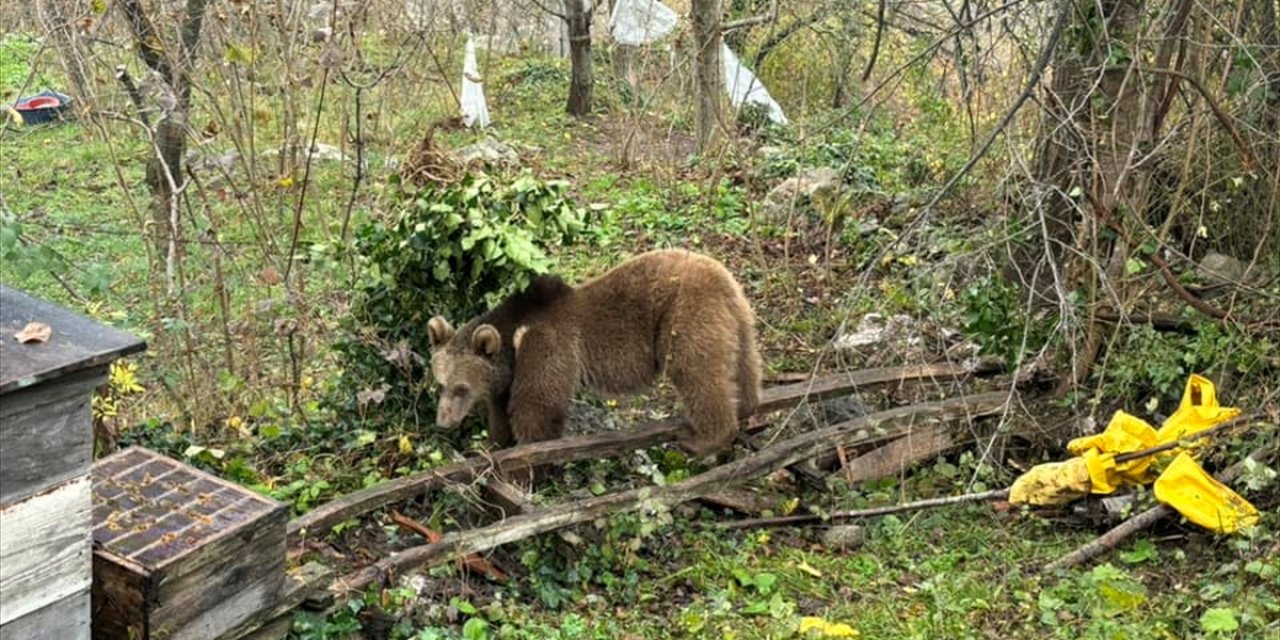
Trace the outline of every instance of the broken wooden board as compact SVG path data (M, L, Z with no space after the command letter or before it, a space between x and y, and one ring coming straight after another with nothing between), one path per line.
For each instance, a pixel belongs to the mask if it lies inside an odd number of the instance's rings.
M508 448L412 476L395 479L337 498L288 523L289 542L292 546L305 536L322 534L344 520L362 515L440 487L447 481L469 481L487 469L517 469L554 463L561 464L580 460L607 458L673 441L687 422L677 418L643 425L630 430L559 439ZM816 401L891 384L922 380L958 380L1001 371L1001 364L991 361L982 361L973 367L950 363L878 368L822 376L805 382L769 388L763 392L756 416L796 406L805 401Z
M491 477L486 479L483 490L486 499L498 507L500 517L504 519L536 510L537 506L534 502L531 495L514 483ZM576 534L566 531L557 532L561 540L572 546L577 546L583 544L583 539Z
M943 452L955 447L955 440L952 434L951 425L940 424L938 425L926 425L849 461L847 468L836 471L833 476L844 478L851 487L866 481L889 477L896 477L920 462L930 459Z
M729 487L718 491L709 493L701 498L702 502L736 511L743 514L754 516L760 516L766 512L778 509L785 501L785 497L775 494L764 494L741 487Z
M1010 393L1002 391L897 408L871 414L799 435L737 460L673 484L655 487L648 486L540 509L485 527L447 534L438 542L400 551L335 581L333 589L339 595L362 589L380 578L451 557L485 551L505 544L601 517L649 506L669 507L748 481L778 468L793 464L837 443L848 445L882 442L901 436L921 423L995 414L1006 406Z

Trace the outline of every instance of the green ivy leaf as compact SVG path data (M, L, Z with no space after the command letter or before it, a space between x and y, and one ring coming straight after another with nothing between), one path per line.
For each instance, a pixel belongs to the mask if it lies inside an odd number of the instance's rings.
M465 640L486 640L489 636L489 623L485 620L481 618L470 618L463 626L463 636Z
M1119 557L1125 562L1131 564L1138 564L1154 560L1158 557L1159 554L1155 544L1148 540L1139 540L1130 551L1120 552Z
M1208 633L1221 632L1231 632L1239 629L1239 623L1236 616L1236 612L1230 608L1210 608L1200 617L1200 623L1203 630Z

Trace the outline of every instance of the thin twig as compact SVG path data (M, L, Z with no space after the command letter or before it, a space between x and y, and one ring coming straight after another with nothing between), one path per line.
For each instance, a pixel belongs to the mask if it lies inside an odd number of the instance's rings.
M895 505L837 512L825 515L809 514L764 518L744 519L717 524L722 528L731 529L766 527L831 520L852 519L865 518L953 505L1000 500L1007 498L1009 494L1009 489L998 489L982 492L928 499Z
M1253 172L1257 164L1251 149L1247 142L1232 123L1230 118L1217 101L1208 91L1198 78L1178 70L1142 66L1135 69L1141 72L1169 75L1193 86L1207 103L1215 117L1227 132L1243 156L1242 161L1244 168L1247 172Z

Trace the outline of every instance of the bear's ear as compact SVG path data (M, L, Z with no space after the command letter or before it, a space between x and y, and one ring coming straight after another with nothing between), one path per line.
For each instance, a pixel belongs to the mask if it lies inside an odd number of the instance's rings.
M528 327L522 325L516 329L513 335L513 348L518 352L524 337L528 330Z
M496 328L491 325L486 324L480 326L475 329L472 337L472 345L476 354L489 357L497 354L501 347L501 338L499 333Z
M434 316L428 323L428 330L430 343L432 348L442 345L450 340L454 333L454 329L450 323L442 316Z

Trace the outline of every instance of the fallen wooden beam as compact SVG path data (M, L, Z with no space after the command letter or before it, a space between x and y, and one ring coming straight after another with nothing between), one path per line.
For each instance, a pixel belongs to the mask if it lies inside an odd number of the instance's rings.
M400 551L335 581L333 588L338 595L361 589L378 579L454 555L481 552L498 546L608 515L634 510L649 505L667 508L746 481L802 460L838 443L848 445L882 441L901 436L923 423L992 414L1001 410L1009 400L1009 393L1001 391L908 406L871 414L799 435L737 460L673 484L655 487L649 486L554 506L511 518L496 524L466 531L446 534L439 542Z
M483 492L486 499L500 510L500 517L504 519L536 510L537 506L533 501L531 495L512 482L486 475ZM571 532L559 531L561 540L572 546L580 545L584 542L582 538Z
M939 454L952 448L955 444L949 424L931 425L885 444L849 461L847 467L834 473L839 477L845 478L851 486L867 481L899 475L919 462L930 459Z
M444 466L421 474L394 479L351 493L320 506L288 523L289 543L294 545L300 538L325 532L346 519L359 516L438 488L448 481L466 482L490 467L518 469L541 465L611 457L673 441L686 423L683 419L673 418L627 430L560 439L512 447ZM1002 366L998 361L983 360L973 367L947 363L878 368L826 375L805 382L768 388L763 392L757 415L793 407L805 401L815 401L886 385L921 380L956 380L1000 371Z
M789 466L788 470L792 472L797 479L808 485L810 489L822 492L827 491L825 476L811 464L807 464L808 459ZM742 440L752 451L758 451L768 448L771 444L770 440L763 434L743 434Z

